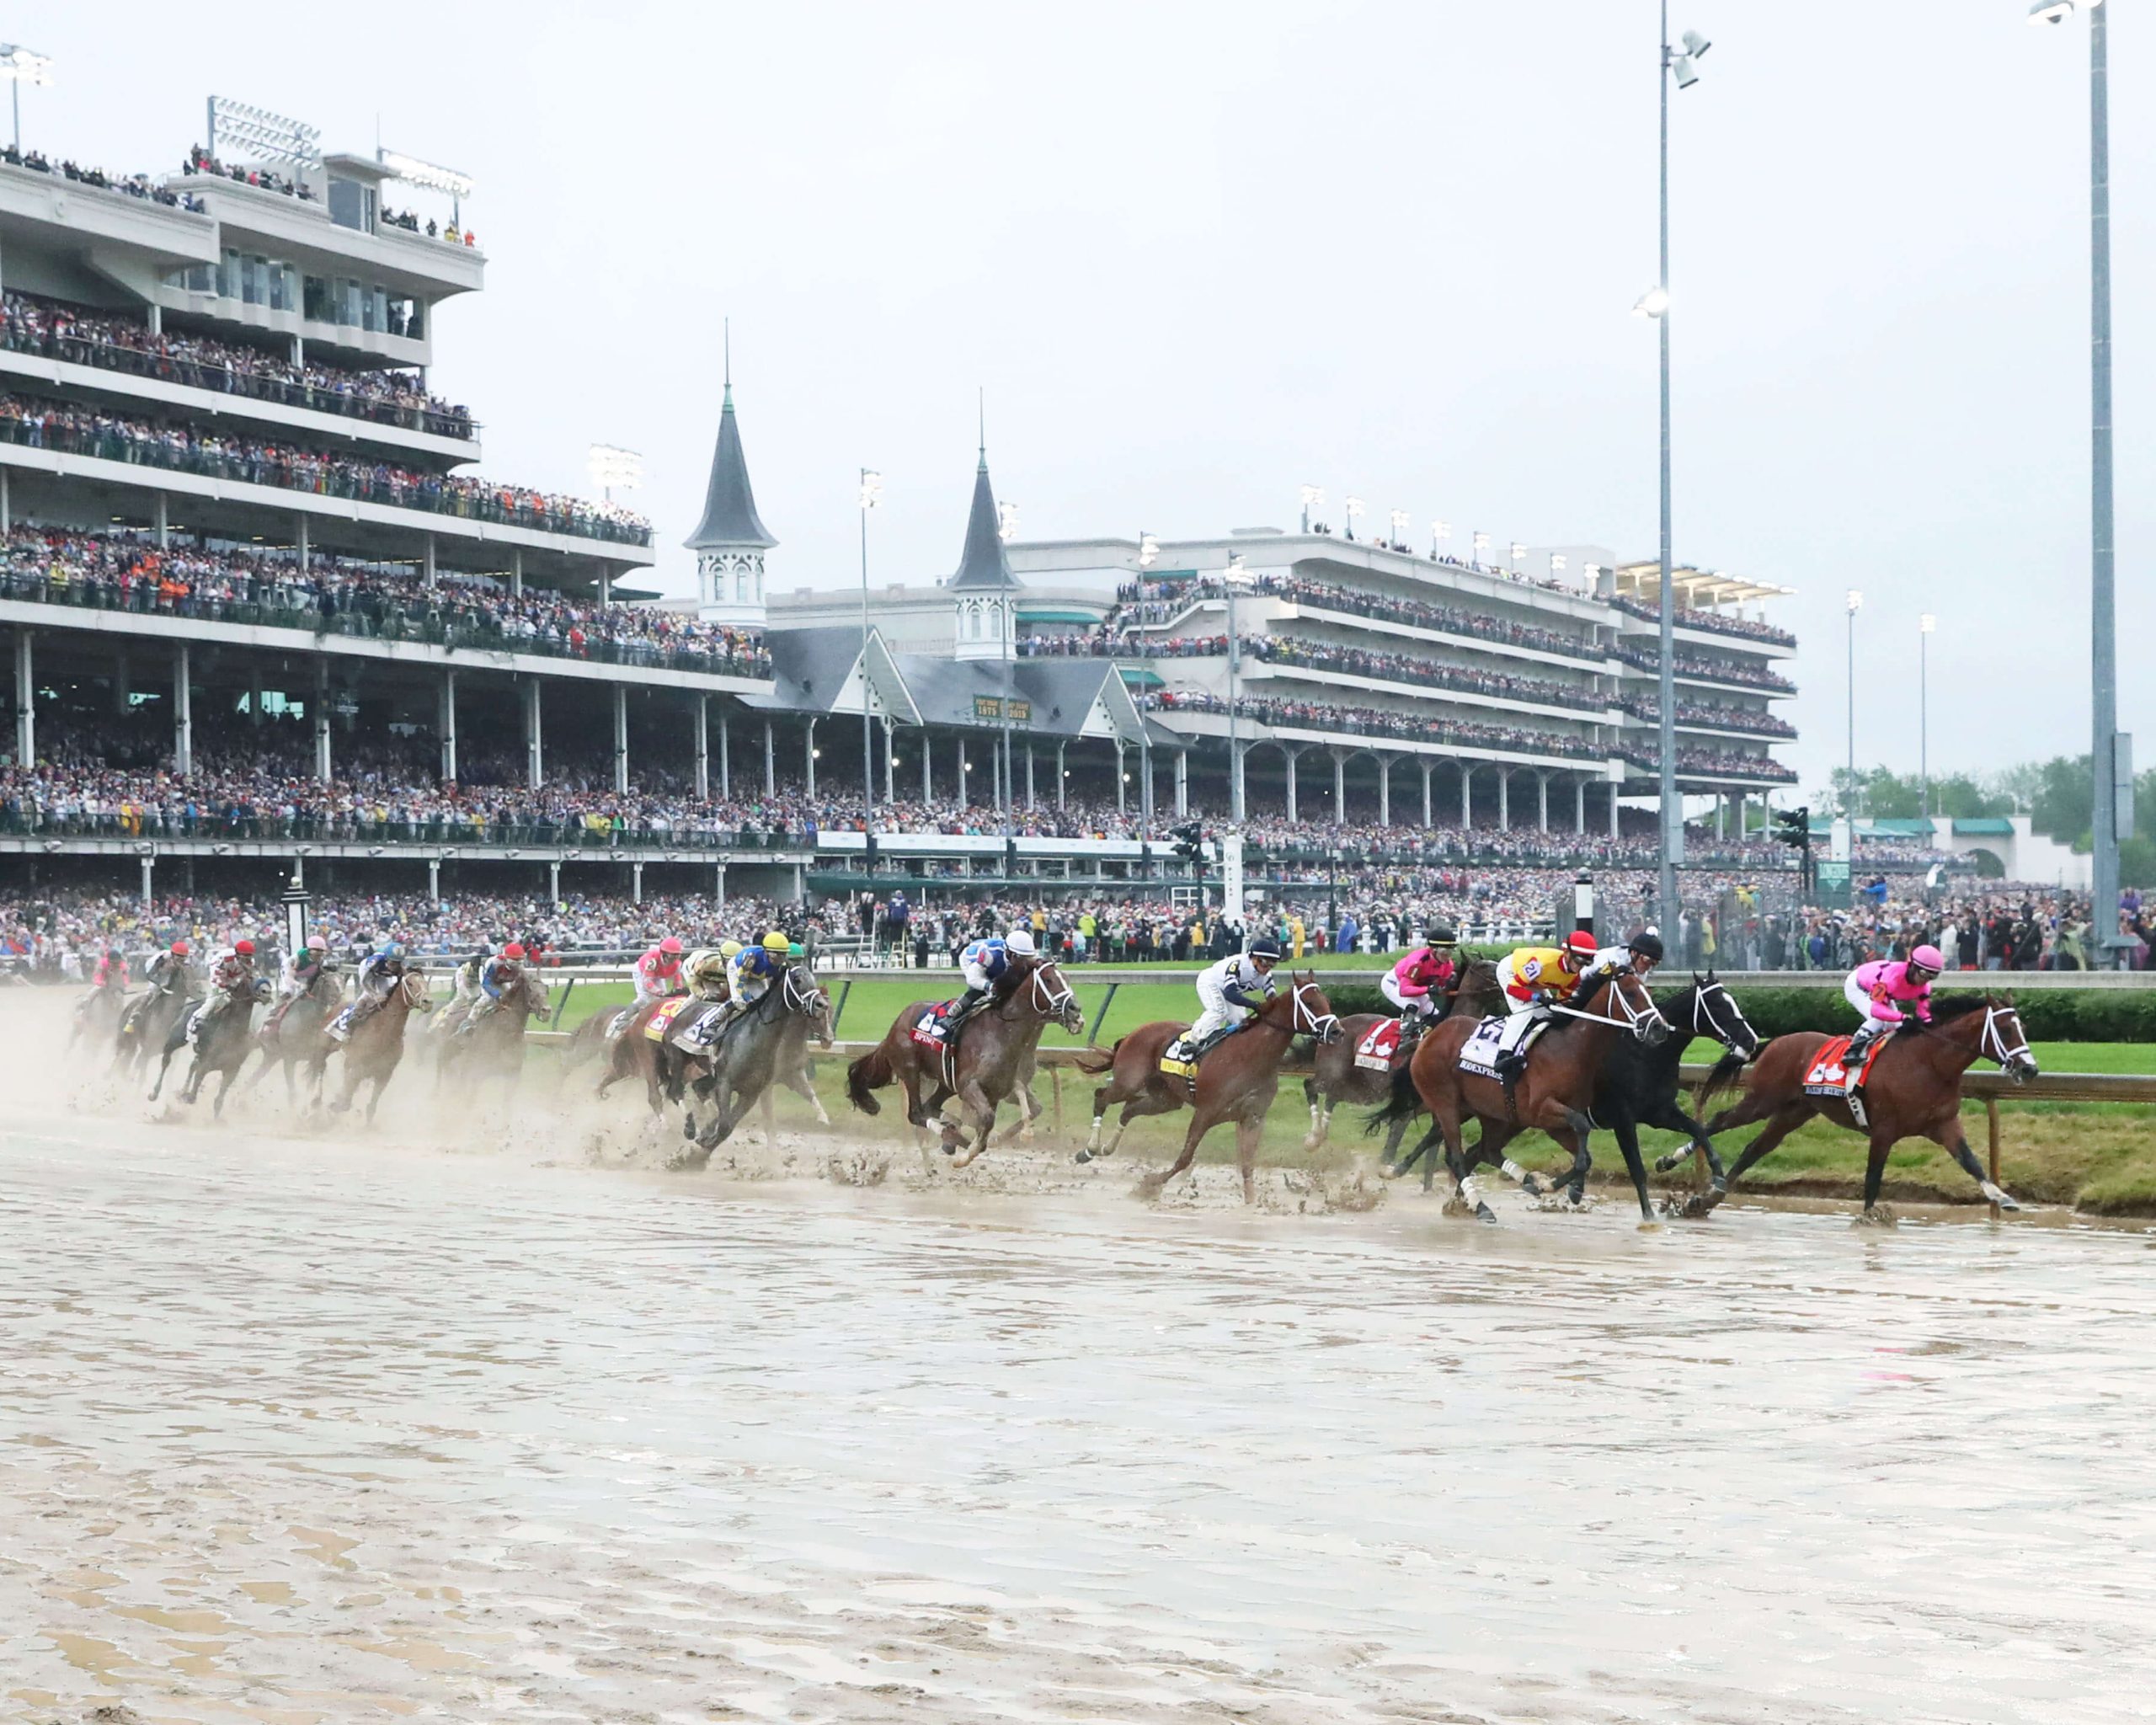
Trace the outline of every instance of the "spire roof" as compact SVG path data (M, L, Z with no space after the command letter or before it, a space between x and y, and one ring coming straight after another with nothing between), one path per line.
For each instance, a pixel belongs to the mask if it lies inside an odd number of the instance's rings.
M683 542L686 549L699 550L739 547L770 549L778 543L761 522L757 513L731 394L729 339L720 422L702 517L694 532Z
M946 585L953 590L1017 590L1021 586L1011 572L1001 535L1000 518L983 446L980 455L960 565Z

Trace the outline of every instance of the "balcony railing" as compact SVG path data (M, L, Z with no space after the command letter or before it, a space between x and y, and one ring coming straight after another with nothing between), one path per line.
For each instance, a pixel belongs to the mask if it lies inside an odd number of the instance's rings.
M595 819L522 822L438 817L408 819L273 814L242 806L187 814L134 807L126 811L56 812L10 806L0 809L0 836L39 839L327 843L392 846L562 849L597 852L616 850L797 852L814 848L814 834L777 828L614 826Z
M302 629L317 635L528 654L765 681L772 676L769 653L718 654L641 641L588 638L579 645L561 637L507 631L483 608L465 602L414 601L400 606L372 599L360 608L326 611L316 606L280 604L273 598L221 598L174 592L147 579L133 586L71 578L61 582L37 574L0 573L0 597L67 607L241 625Z
M266 446L260 453L227 452L104 425L79 427L62 419L29 421L0 403L0 441L213 478L235 481L643 547L651 544L650 526L578 511L554 510L510 501L481 482L430 475L416 476L282 446Z

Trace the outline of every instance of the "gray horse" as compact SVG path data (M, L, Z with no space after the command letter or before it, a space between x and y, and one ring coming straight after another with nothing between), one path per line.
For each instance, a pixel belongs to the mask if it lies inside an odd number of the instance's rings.
M696 1146L683 1165L700 1167L760 1099L766 1099L773 1082L786 1083L824 1113L807 1075L806 1049L811 1032L827 1048L830 1044L830 1001L806 965L794 965L760 1001L731 1024L712 1050L692 1055L668 1040L657 1050L670 1094L686 1079L691 1099L685 1100L684 1134ZM695 1108L699 1101L712 1103L718 1110L701 1133L696 1129Z

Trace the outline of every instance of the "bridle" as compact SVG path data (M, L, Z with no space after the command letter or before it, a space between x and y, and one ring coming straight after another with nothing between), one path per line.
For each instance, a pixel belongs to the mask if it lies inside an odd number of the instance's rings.
M1694 985L1693 996L1692 1028L1694 1033L1710 1036L1733 1053L1738 1052L1734 1028L1726 1028L1716 1017L1713 1009L1708 1004L1710 997L1717 996L1729 1002L1737 1026L1749 1035L1751 1045L1746 1057L1756 1055L1760 1045L1758 1036L1751 1028L1724 985L1716 980Z
M1588 1010L1563 1004L1551 1006L1553 1013L1580 1019L1616 1025L1637 1034L1642 1027L1660 1023L1666 1034L1671 1028L1643 987L1641 993L1645 1005L1636 1007L1619 985L1621 977L1635 975L1629 969L1609 973L1597 996L1598 1003L1614 1002L1618 1013Z
M829 1001L823 990L811 980L804 988L798 980L802 973L796 968L789 968L785 975L782 989L782 999L789 1011L805 1017L816 1017L828 1011Z
M2014 1007L1986 1003L1985 1019L1979 1042L1979 1052L1991 1056L2017 1082L2025 1081L2037 1065ZM2000 1025L2002 1020L2011 1022L2018 1041L2011 1047L2007 1046Z
M1059 967L1051 960L1037 964L1028 975L1033 1009L1041 1018L1066 1023L1075 1005L1075 991L1063 977ZM1048 980L1049 972L1054 972L1053 985Z
M1306 1030L1321 1044L1337 1040L1342 1033L1338 1017L1329 1010L1320 1013L1311 1007L1305 997L1306 994L1321 994L1315 982L1294 983L1292 992L1292 1035Z

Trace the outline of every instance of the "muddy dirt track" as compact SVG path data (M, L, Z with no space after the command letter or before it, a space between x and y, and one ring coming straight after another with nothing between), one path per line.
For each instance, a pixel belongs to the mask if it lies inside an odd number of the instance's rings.
M1222 1167L1155 1206L1131 1196L1130 1169L991 1154L967 1191L928 1190L909 1155L878 1161L807 1138L702 1176L591 1164L593 1135L550 1116L503 1146L388 1120L370 1140L149 1122L137 1102L79 1110L31 1100L0 1138L0 1719L220 1721L375 1720L2096 1721L2147 1717L2156 1605L2156 1503L2148 1489L2150 1244L2134 1232L1973 1224L1853 1231L1846 1218L1730 1205L1709 1223L1638 1232L1625 1202L1579 1217L1531 1214L1507 1193L1501 1229L1441 1220L1419 1194L1389 1188L1374 1211L1311 1214L1354 1192L1271 1183L1271 1209L1246 1215Z

